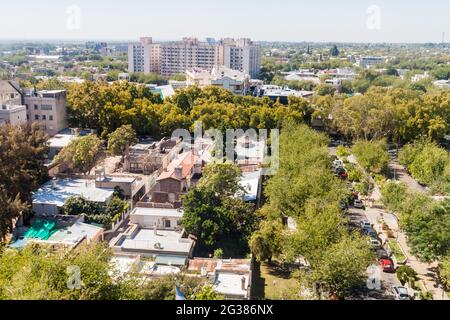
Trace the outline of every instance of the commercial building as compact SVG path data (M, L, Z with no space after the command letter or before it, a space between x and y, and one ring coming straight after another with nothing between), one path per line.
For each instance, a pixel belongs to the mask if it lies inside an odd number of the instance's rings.
M186 71L187 86L191 86L196 85L200 87L211 86L221 87L228 90L237 95L246 95L250 88L250 76L246 73L223 66L215 66L212 71L196 68Z
M363 68L369 68L371 67L382 63L385 62L385 58L379 57L365 56L367 57L361 57L359 61L359 66Z
M160 43L154 43L152 37L141 38L139 42L129 44L129 72L157 73L166 76L171 76L177 74L184 74L188 69L198 68L210 71L217 65L222 65L234 70L238 70L247 74L254 78L259 77L260 67L260 48L249 39L225 39L218 42L214 41L203 42L195 38L184 38L180 41Z

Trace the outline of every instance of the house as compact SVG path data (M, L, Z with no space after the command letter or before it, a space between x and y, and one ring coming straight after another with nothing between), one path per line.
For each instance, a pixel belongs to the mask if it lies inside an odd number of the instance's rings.
M19 249L24 248L27 244L32 243L52 246L57 248L61 247L71 249L76 247L82 243L99 242L104 240L104 229L100 227L84 223L84 217L60 217L44 218L38 217L30 227L18 227L15 231L15 241L10 244L9 247Z
M186 236L185 231L180 227L183 211L163 208L138 208L134 209L130 215L130 220L126 230L110 241L110 246L117 255L139 256L149 258L153 258L156 264L169 266L184 267L192 255L195 244L195 240Z
M181 197L194 187L196 183L201 177L202 164L199 158L191 150L178 155L158 177L156 180L156 184L151 193L151 202L156 203L169 203L177 206L181 206Z
M243 172L242 176L239 182L239 184L245 191L242 197L245 202L252 203L258 208L260 205L261 196L262 192L262 170L260 169L255 171L249 172Z
M27 122L26 113L26 107L21 105L10 105L5 103L1 103L0 106L0 124L10 124L14 126L15 126L26 123Z
M182 148L181 140L165 138L158 142L152 139L143 139L137 144L129 148L125 155L123 167L125 172L150 175L149 174L165 169L181 150Z
M230 91L235 94L240 95L246 95L250 88L250 76L241 71L233 70L224 66L215 66L211 71L194 68L186 71L187 86L192 86L196 85L202 88L208 86L214 86L223 88Z
M252 270L253 268L251 260L243 259L210 259L196 258L189 261L188 270L189 273L193 273L200 274L201 277L205 277L209 279L213 286L214 290L225 297L225 299L242 300L248 300L251 298L252 276Z
M113 197L114 190L109 188L98 188L96 185L94 180L78 179L53 179L45 184L32 195L32 209L35 214L40 215L48 215L53 216L61 214L61 210L67 200L72 197L82 197L89 201L97 203L103 206L107 205Z

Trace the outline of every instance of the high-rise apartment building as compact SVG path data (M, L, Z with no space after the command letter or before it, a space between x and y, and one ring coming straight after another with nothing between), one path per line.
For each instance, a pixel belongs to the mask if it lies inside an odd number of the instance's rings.
M141 38L139 43L131 43L129 46L129 72L157 73L166 76L170 76L176 74L183 74L188 70L195 68L211 71L217 65L223 65L231 69L243 72L254 78L258 77L260 70L260 51L259 46L255 44L249 39L225 39L217 42L210 39L206 42L202 42L195 38L185 38L180 41L163 43L154 43L150 37L145 38Z
M236 40L232 39L223 39L219 46L219 55L222 60L220 60L220 64L225 66L231 69L240 71L250 75L254 79L258 78L260 71L260 47L252 42L250 39L240 39Z

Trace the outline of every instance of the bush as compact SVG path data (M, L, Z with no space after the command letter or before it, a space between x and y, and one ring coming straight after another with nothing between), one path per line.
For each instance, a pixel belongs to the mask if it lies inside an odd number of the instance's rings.
M223 254L224 254L223 250L219 248L220 249L216 249L214 252L214 258L218 259L222 259L223 258Z
M350 149L341 145L340 144L337 148L337 154L339 158L347 157L351 155L351 153Z
M414 269L413 269L409 266L402 266L398 268L396 272L398 280L400 281L402 285L409 284L413 286L414 288L414 285L413 285L417 278L417 274Z

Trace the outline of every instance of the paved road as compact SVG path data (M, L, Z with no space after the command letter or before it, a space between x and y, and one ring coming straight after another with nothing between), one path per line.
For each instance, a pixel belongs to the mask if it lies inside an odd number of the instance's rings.
M390 160L389 167L391 171L394 175L395 180L397 180L407 185L410 190L426 194L430 191L429 188L423 186L418 183L415 179L410 176L405 167L398 163L397 153L396 150L392 150L388 153L390 153Z

